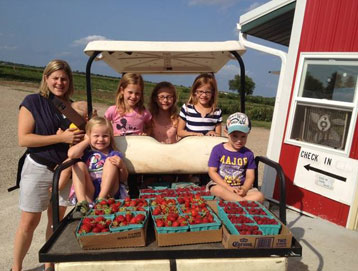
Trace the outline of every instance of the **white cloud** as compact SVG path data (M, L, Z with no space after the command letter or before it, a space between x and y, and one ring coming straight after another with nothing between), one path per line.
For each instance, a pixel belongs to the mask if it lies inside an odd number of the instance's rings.
M98 40L107 40L107 38L103 36L97 35L91 35L86 37L73 41L72 46L83 46L87 45L88 42Z

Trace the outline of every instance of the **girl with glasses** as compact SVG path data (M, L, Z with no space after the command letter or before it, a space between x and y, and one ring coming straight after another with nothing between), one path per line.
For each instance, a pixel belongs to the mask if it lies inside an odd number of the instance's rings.
M218 95L217 84L214 76L207 73L200 75L195 79L191 89L191 94L187 103L182 106L179 116L180 116L178 126L178 136L182 137L191 136L221 136L222 111L217 106L217 97Z
M152 115L151 130L151 136L161 143L170 144L177 142L177 136L178 116L176 102L177 104L177 99L176 90L174 86L170 83L164 81L157 84L154 88L152 92L149 107L150 111Z

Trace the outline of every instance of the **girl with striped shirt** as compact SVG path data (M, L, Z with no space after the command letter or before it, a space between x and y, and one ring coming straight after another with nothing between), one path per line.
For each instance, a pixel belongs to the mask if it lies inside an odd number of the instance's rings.
M194 136L221 136L222 111L217 106L217 97L218 95L217 84L214 76L210 74L206 73L200 75L195 79L191 89L191 94L187 103L182 106L179 116L180 116L179 120L177 133L179 137Z

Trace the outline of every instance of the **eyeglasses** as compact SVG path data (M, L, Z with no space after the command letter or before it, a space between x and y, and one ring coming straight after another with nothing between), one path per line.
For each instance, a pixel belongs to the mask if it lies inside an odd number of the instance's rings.
M157 96L160 101L164 101L165 99L169 101L173 100L174 96L170 95L166 96L163 95L159 95Z
M212 91L208 90L204 91L205 90L199 90L195 92L200 96L204 95L204 94L208 96L211 95L212 95Z

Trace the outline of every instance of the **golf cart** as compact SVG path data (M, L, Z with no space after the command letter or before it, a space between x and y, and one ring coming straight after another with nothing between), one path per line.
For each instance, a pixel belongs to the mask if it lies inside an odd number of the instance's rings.
M57 262L57 270L77 270L103 270L104 266L109 268L134 264L139 267L144 264L147 270L158 269L158 260L162 270L185 270L198 266L199 258L202 263L211 263L213 270L219 270L218 266L227 269L243 261L255 267L262 268L259 262L265 259L264 266L274 266L275 270L286 270L288 256L301 256L302 248L294 237L290 248L225 249L221 243L214 243L165 247L158 247L153 236L149 236L145 247L98 250L83 250L79 245L74 234L78 221L73 219L71 211L60 223L58 215L58 182L61 171L77 162L78 159L61 164L56 170L54 176L52 200L54 218L54 233L39 252L40 262ZM206 72L217 73L229 60L236 59L239 63L241 74L241 111L245 113L245 104L244 83L245 73L244 64L240 56L246 51L238 41L212 42L161 42L117 41L95 41L89 43L84 51L89 57L86 70L88 113L92 114L91 66L94 60L103 61L120 74L131 72L143 74L198 74ZM207 174L207 163L212 147L228 140L224 137L187 137L174 144L163 144L148 136L120 136L115 138L117 145L124 156L130 175L145 174ZM281 193L279 213L279 217L282 223L286 225L286 218L285 177L279 164L264 157L256 157L256 163L261 162L276 169ZM256 169L255 187L258 187L258 174ZM149 265L147 260L152 260L153 266ZM135 188L129 183L130 190Z

